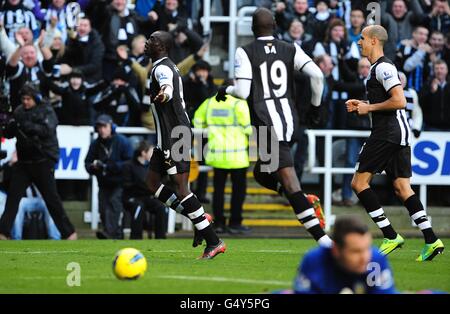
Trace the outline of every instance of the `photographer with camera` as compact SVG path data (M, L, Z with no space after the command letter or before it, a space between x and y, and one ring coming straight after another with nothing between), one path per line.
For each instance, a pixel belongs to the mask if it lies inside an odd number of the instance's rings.
M115 126L112 119L109 115L103 114L96 119L95 127L99 137L91 144L88 153L85 159L85 167L88 172L97 177L99 188L98 196L101 219L104 231L98 231L96 236L100 239L105 239L109 238L116 239L123 239L123 234L119 222L121 214L123 210L122 196L123 186L123 173L122 169L125 162L131 159L133 151L131 145L126 137L115 132Z
M54 174L54 168L59 159L59 148L56 133L56 129L58 122L56 115L51 106L46 102L42 100L37 88L33 84L26 83L20 91L21 104L14 111L12 117L2 129L3 136L7 138L16 137L17 141L16 145L18 158L18 162L13 166L11 183L8 189L5 211L0 220L0 239L8 239L18 210L19 203L24 194L27 187L32 183L38 188L55 223L63 239L76 240L77 236L74 228L66 214L56 189L56 184Z

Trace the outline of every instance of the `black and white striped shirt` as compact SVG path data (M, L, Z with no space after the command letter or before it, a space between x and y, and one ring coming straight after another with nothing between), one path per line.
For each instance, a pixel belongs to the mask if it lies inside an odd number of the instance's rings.
M410 145L411 132L406 113L404 109L396 110L376 111L371 113L372 123L372 131L370 137L374 139L386 141L404 146ZM397 86L401 86L401 84L396 67L387 57L383 56L374 63L371 67L370 74L367 81L366 86L369 103L374 104L383 102L391 97L389 93L391 89Z
M24 8L19 8L15 10L7 10L0 13L0 20L3 24L6 32L11 41L15 42L15 33L20 29L24 27L29 28L35 34L39 29L39 25L34 15L31 11Z

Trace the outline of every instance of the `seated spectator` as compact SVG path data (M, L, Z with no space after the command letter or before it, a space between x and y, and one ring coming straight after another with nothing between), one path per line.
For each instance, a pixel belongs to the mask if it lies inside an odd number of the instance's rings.
M421 89L423 84L427 79L429 75L429 69L427 65L430 59L430 56L433 52L433 50L427 42L429 33L428 29L422 26L417 26L412 33L412 40L403 42L398 48L395 63L398 69L403 71L406 74L408 82L408 87L413 87L417 92Z
M365 20L364 11L360 8L355 8L351 10L350 17L351 27L347 29L348 37L348 41L353 43L357 43L361 36L361 33L363 28L365 24Z
M84 76L86 81L90 83L96 82L102 80L102 61L105 48L97 31L92 29L91 26L90 20L86 18L80 18L77 29L68 40L65 52L59 69L61 75L68 75L74 70L80 71Z
M127 138L122 135L115 132L115 126L110 116L106 115L100 115L96 121L95 127L99 137L91 143L89 150L85 159L85 167L88 173L97 177L99 187L99 191L98 195L100 214L103 227L103 231L98 231L96 236L100 239L105 239L109 238L116 239L123 239L123 233L120 224L120 218L123 211L122 193L123 189L123 164L132 158L132 148Z
M282 39L287 42L295 43L301 47L305 52L307 54L311 57L314 44L313 37L309 34L304 32L303 24L297 19L293 19L290 24L288 31L284 32Z
M379 252L377 248L372 247L372 237L367 226L360 218L348 216L339 218L335 221L333 236L333 246L329 248L320 247L312 250L305 255L298 269L298 273L294 281L294 293L303 294L396 294L393 277L387 258ZM371 263L377 265L378 274L374 274L375 269L370 267Z
M55 111L58 117L59 124L64 125L91 125L91 101L89 98L97 93L102 89L103 85L102 81L95 84L90 84L85 81L82 73L78 70L73 70L69 76L69 80L59 84L55 82L50 82L49 85L50 90L54 93L61 96L61 105L55 108Z
M420 104L421 102L424 114L425 131L450 131L450 85L447 80L448 72L448 65L442 60L437 60L434 65L434 77L431 78L429 83L425 85L423 89Z
M98 113L107 114L111 116L115 124L122 126L141 126L141 115L143 108L136 88L137 84L137 80L134 76L130 67L128 66L117 68L113 76L113 81L93 99L93 104L94 108Z
M33 13L27 8L23 4L23 0L7 0L4 5L1 9L0 16L0 23L2 23L8 36L11 41L15 41L15 33L21 28L25 27L31 30L34 36L38 38L40 29L35 17Z
M425 17L424 22L431 31L439 31L445 34L450 32L450 9L449 4L447 0L434 0L433 3L432 11Z
M43 56L44 60L39 63L37 56L37 50L35 46L31 44L26 44L23 38L18 33L16 36L19 46L9 59L8 63L6 66L6 75L10 82L10 98L11 106L13 110L20 104L20 99L19 92L25 83L32 82L39 85L41 93L45 96L48 96L48 88L46 87L46 83L52 72L53 65L52 58L52 54L49 48L42 46L43 36L42 32L39 42L40 50Z
M133 159L125 163L123 167L124 181L124 189L123 194L124 208L131 212L131 232L130 239L143 239L143 229L146 213L149 213L151 218L150 221L155 223L152 229L154 231L155 239L165 239L167 227L167 209L165 205L151 195L146 182L147 175L149 171L149 162L151 158L153 150L149 143L141 141L135 151ZM150 231L148 235L152 239Z
M419 103L419 99L417 93L414 89L407 87L407 81L406 76L403 72L399 72L400 81L404 90L404 94L406 99L406 106L405 110L410 128L415 138L419 137L422 130L423 124L423 117L422 110Z

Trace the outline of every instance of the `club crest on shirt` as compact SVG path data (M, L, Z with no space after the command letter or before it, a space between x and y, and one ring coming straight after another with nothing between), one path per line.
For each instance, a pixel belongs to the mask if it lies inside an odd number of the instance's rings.
M387 70L389 71L384 71L383 74L383 80L387 80L393 77L393 75L392 71Z

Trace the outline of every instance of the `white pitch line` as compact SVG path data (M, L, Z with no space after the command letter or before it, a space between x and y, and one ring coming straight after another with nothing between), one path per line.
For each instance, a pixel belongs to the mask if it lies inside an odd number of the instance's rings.
M158 278L183 280L204 281L227 282L249 284L253 284L276 285L285 286L293 284L288 281L265 280L244 279L238 278L215 277L208 277L188 276L166 275L164 276L158 276Z
M69 250L67 251L0 251L0 255L3 254L57 254L74 253L78 253L81 251Z

